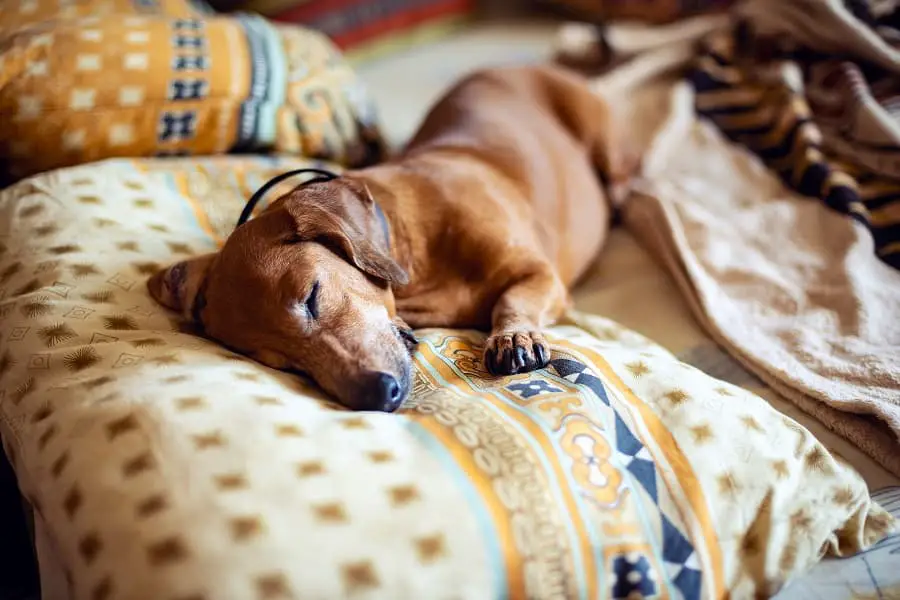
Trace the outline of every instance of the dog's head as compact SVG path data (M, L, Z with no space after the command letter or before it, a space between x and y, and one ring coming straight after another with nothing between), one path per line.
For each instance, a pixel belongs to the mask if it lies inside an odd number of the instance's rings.
M197 322L206 335L273 368L303 371L350 409L392 411L399 407L410 391L411 351L416 341L407 325L396 316L391 285L407 284L408 274L391 258L388 239L374 201L363 184L346 177L324 182L315 182L297 188L273 202L262 214L235 229L220 251L178 263L154 275L147 284L151 294L160 303Z

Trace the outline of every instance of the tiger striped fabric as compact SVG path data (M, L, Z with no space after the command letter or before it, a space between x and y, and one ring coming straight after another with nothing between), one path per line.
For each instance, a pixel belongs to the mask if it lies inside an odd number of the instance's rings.
M896 121L900 105L896 78L888 71L869 64L847 61L838 54L805 45L802 35L792 36L787 26L781 31L761 33L752 19L738 19L732 28L711 34L704 40L689 76L696 89L696 111L713 122L728 138L749 148L791 188L853 218L870 230L878 257L892 266L900 269L900 127ZM879 22L869 19L868 28L890 44L899 39L889 16ZM847 13L842 18L857 20L854 25L866 24L865 17Z

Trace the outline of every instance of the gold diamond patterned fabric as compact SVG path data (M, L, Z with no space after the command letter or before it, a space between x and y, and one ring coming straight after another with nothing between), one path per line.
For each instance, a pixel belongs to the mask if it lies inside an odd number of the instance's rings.
M384 151L374 109L361 81L329 38L312 29L273 23L253 14L214 15L183 0L160 2L82 0L76 3L53 0L11 0L0 3L0 116L5 132L0 141L0 183L43 171L113 157L212 155L231 152L270 151L317 157L356 166L377 160Z
M532 374L497 379L483 371L480 359L483 335L469 331L425 330L416 358L412 399L395 415L342 411L302 378L269 369L191 334L174 316L153 302L144 288L149 273L174 260L213 249L226 237L247 196L273 174L309 164L296 160L222 157L199 160L114 160L37 175L0 192L0 432L24 494L45 527L76 599L208 600L238 598L706 598L767 596L823 556L850 554L882 538L894 523L871 499L861 478L795 422L741 388L714 379L680 362L647 339L598 317L578 316L579 327L562 324L547 332L554 350L550 367Z

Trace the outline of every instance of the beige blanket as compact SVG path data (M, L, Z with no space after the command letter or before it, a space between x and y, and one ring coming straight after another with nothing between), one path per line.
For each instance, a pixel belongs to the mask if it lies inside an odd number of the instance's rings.
M749 151L726 140L715 126L696 117L694 91L679 69L693 59L697 38L728 26L726 21L719 18L694 20L668 27L660 35L648 36L638 30L612 30L607 43L637 56L596 81L598 92L609 95L621 113L620 119L647 147L643 176L623 212L626 225L664 263L708 334L759 377L896 474L900 471L900 274L876 256L871 235L863 225L785 187L779 178ZM591 45L591 29L568 27L561 37L563 51L570 56Z

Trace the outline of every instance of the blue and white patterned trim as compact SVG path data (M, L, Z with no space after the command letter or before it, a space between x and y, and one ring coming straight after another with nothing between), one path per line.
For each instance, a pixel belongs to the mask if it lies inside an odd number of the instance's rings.
M276 131L276 110L286 102L286 57L277 31L261 17L248 14L241 14L236 17L246 36L250 57L250 78L249 93L240 110L235 151L246 151L274 146Z

